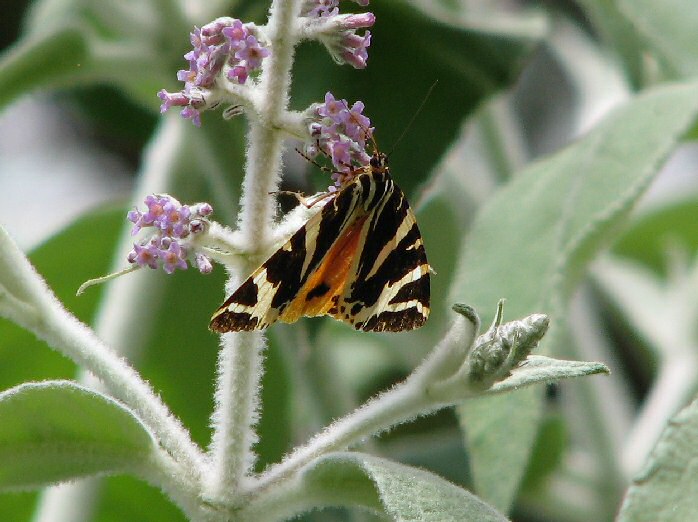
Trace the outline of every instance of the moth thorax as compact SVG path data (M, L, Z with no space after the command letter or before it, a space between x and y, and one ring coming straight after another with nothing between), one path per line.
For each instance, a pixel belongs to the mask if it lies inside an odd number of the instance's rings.
M370 167L375 171L383 172L388 170L388 160L387 155L381 152L374 152L374 153L370 160Z

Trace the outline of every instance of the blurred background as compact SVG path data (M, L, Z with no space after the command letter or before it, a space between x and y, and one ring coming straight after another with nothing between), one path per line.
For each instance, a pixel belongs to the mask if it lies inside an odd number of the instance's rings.
M291 106L300 110L332 91L338 97L364 101L382 150L390 151L434 82L436 87L391 159L392 173L417 210L431 262L439 273L434 279L435 313L424 331L408 337L359 336L325 319L272 328L265 380L259 469L331 421L408 374L446 330L451 297L472 222L489 199L528 167L579 141L615 109L649 88L690 80L698 70L698 44L693 35L698 19L698 6L692 0L620 1L611 6L600 0L558 1L469 0L374 0L368 8L377 16L366 71L336 65L318 42L299 45ZM70 310L89 323L97 318L106 289L97 287L78 299L73 294L82 282L124 265L128 248L124 214L150 191L168 191L183 201L211 200L219 221L233 225L244 157L244 118L224 123L217 112L204 113L202 129L158 111L157 89L179 90L175 71L184 67L190 29L223 15L263 23L268 3L255 0L196 2L173 1L2 0L0 7L0 220ZM688 402L698 381L696 247L698 243L698 146L687 139L668 151L657 178L616 233L611 251L589 270L569 304L576 358L602 360L613 368L613 378L580 387L572 382L546 388L544 414L531 434L530 453L513 471L511 491L497 496L478 489L464 414L448 410L394 430L362 449L433 471L480 494L516 521L564 521L613 520L630 479L638 473L670 416ZM132 360L205 448L208 442L217 339L205 329L209 315L223 299L223 269L208 278L187 270L169 278L152 272L139 304L138 342ZM0 321L0 390L27 380L76 377L76 367L18 328ZM128 476L107 479L95 496L94 521L184 519L159 492ZM308 191L326 186L326 179L289 149L284 189ZM36 492L0 495L0 520L31 520L36 508ZM307 520L375 520L374 515L329 509ZM173 174L154 183L143 181L162 161L172 166ZM663 315L635 310L643 298L646 309L663 310ZM361 11L353 2L342 2L342 11ZM517 312L515 290L505 296Z

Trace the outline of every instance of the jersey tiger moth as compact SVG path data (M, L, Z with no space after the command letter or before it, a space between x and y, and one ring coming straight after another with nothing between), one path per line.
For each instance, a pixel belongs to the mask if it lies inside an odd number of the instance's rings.
M337 191L331 195L329 201L297 231L238 288L213 315L209 328L217 332L246 331L265 328L278 320L291 323L303 316L329 315L362 331L407 331L423 326L429 315L430 281L430 268L415 217L401 189L395 185L390 175L386 155L375 151L368 166L355 169L355 174Z

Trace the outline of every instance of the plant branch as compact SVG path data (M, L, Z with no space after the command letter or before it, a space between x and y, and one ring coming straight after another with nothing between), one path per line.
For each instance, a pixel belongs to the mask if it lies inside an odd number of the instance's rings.
M475 327L462 317L458 317L446 336L425 361L406 380L389 390L382 393L347 416L337 421L309 441L306 445L298 447L280 463L271 467L259 477L254 486L255 491L262 493L274 484L289 478L302 467L318 457L329 452L344 450L366 438L379 433L395 425L432 412L443 406L434 402L430 396L428 388L433 379L443 376L449 370L453 372L454 355L464 355L474 339L476 332Z
M95 332L103 339L131 360L138 357L148 337L144 331L149 323L147 319L157 295L157 282L151 275L141 270L127 277L120 278L107 286L95 319ZM185 123L175 116L164 120L156 137L146 151L139 181L133 192L133 207L140 203L144 194L170 191L173 182L172 177L183 150ZM92 503L85 498L97 495L98 479L89 479L49 489L43 493L35 517L35 521L48 522L78 519L88 520ZM190 464L202 461L202 454L190 439L185 429L175 420L171 418L164 405L156 406L157 414L172 421L157 421L167 431L174 424L173 436L178 440L170 450L174 453L183 454L187 465L177 468L190 488L199 482L200 466ZM116 256L112 264L115 271L124 266L124 254L133 244L129 226L124 226L115 250ZM118 395L109 379L101 376L101 383L89 372L83 371L78 378L79 382L98 390L108 388ZM149 295L147 306L138 306L138 295ZM142 390L142 384L140 392L132 392L136 399L139 393L154 394L151 389ZM116 365L126 364L113 352L110 359L116 359ZM82 510L80 517L71 516L78 505ZM174 475L163 474L163 479L178 480ZM124 395L121 399L135 408ZM159 486L167 488L166 482L161 482ZM135 372L129 368L124 373ZM151 424L144 418L145 424ZM134 328L137 323L140 327Z
M264 60L255 99L256 112L248 113L250 126L239 221L239 229L243 247L248 252L264 252L273 236L272 229L276 204L270 194L277 191L280 178L283 132L279 125L287 108L295 42L295 20L300 13L300 0L275 0L270 7L267 35L271 44L271 55ZM254 428L258 419L260 381L263 373L262 361L265 344L262 333L222 334L219 358L215 408L212 417L213 434L210 451L212 466L204 495L213 502L228 499L234 503L247 487L245 481L252 471L256 458L253 449L257 436ZM227 287L233 290L251 267L247 262L239 271L231 271Z

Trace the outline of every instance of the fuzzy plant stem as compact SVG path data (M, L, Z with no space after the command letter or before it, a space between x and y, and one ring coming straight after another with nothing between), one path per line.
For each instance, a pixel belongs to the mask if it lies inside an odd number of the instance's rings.
M257 112L249 115L248 148L239 222L239 229L249 252L258 252L266 247L272 236L275 202L269 193L277 191L282 153L282 133L279 123L287 108L296 34L295 22L299 14L301 4L299 0L275 0L270 7L267 34L270 40L272 53L263 65L257 92ZM255 463L253 446L257 439L255 428L258 417L260 384L263 368L264 337L259 333L222 334L212 423L214 430L210 449L211 467L206 487L206 497L212 500L233 500L244 494L246 483ZM239 283L243 273L231 273L228 286L231 290Z
M425 361L404 381L373 399L349 415L335 422L312 439L305 445L297 448L280 463L270 467L255 483L255 492L264 496L267 490L275 484L292 478L295 473L318 457L331 452L344 450L371 436L379 433L393 426L432 412L443 406L444 402L431 395L430 388L435 381L457 369L476 334L476 327L462 318L457 318L448 333ZM468 394L467 390L460 398L465 398Z
M150 295L146 306L151 309L153 293L157 290L154 277L144 271L138 271L127 277L120 278L106 287L104 297L100 304L95 322L95 331L99 337L130 360L137 358L144 348L147 335L143 328L148 326L147 311L138 306L141 295ZM171 174L176 171L175 166L183 139L182 132L184 124L176 118L166 118L157 138L146 152L142 173L134 190L135 198L133 206L140 204L144 194L167 191L172 185ZM48 489L41 496L34 518L34 522L57 522L69 520L91 520L95 501L99 491L99 479L93 478ZM124 252L128 251L133 241L129 227L125 227L116 248L117 256L113 263L114 272L124 266ZM79 382L99 391L108 391L110 387L83 368L78 378ZM183 446L194 448L185 431L180 430L179 436ZM189 454L188 461L201 460L195 451L185 450ZM191 472L189 480L199 481L196 466ZM141 324L140 328L132 328L136 324Z

